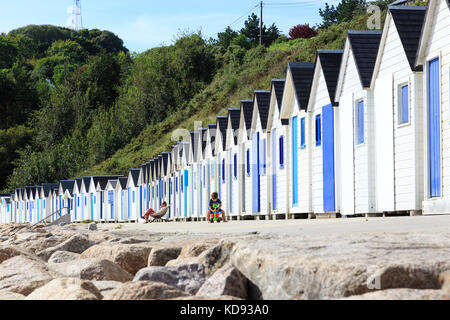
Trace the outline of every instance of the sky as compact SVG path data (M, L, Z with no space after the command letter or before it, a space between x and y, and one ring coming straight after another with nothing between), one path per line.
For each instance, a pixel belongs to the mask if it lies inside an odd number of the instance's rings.
M217 33L224 30L227 26L231 25L232 29L239 30L242 26L248 15L254 12L259 15L259 0L228 0L224 1L210 0L118 0L81 0L83 28L106 30L113 32L123 39L126 47L131 51L140 52L164 44L171 44L179 31L196 31L201 30L205 38L216 37ZM6 33L17 28L32 24L48 24L66 27L71 19L70 9L73 0L0 0L0 33ZM264 5L263 18L264 24L268 26L275 23L282 33L287 35L290 28L298 24L309 23L313 26L320 22L319 9L324 7L325 2L336 4L340 0L266 0Z

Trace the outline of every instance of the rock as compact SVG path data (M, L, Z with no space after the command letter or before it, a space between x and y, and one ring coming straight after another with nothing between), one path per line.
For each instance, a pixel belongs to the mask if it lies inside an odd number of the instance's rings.
M208 279L206 281L199 290L196 295L199 296L231 296L240 298L245 299L247 298L247 280L243 274L237 269L229 263L224 266L218 270Z
M104 297L106 295L108 294L113 290L121 286L122 284L122 282L114 281L92 281L92 282Z
M28 256L32 254L19 248L10 246L5 246L7 247L1 247L0 250L0 264L5 261L13 257L22 255L26 255Z
M188 295L186 293L171 286L164 283L160 283L151 281L137 281L135 282L128 282L123 284L119 287L115 289L105 296L103 300L134 300L157 299L167 299L179 297Z
M133 276L116 264L109 260L103 259L81 259L72 261L60 263L50 264L49 267L56 272L66 277L74 278L78 278L86 280L109 280L121 282L132 281Z
M418 289L406 289L393 289L381 290L363 294L364 295L358 295L345 298L342 298L342 300L438 300L442 299L442 291L440 290L426 289L422 290Z
M212 247L218 243L218 240L212 240L208 242L210 243L196 243L188 245L184 247L183 248L178 258L181 259L200 256L199 255L208 249Z
M139 270L147 266L148 258L151 251L152 247L148 245L136 244L121 244L113 245L109 243L107 244L102 244L93 246L82 253L80 258L96 258L107 259L115 263L133 275Z
M71 278L58 278L35 290L28 296L27 296L25 300L100 300L104 297L92 282L84 280Z
M168 299L169 300L201 300L214 301L229 300L233 300L237 301L242 300L242 299L232 296L199 296L195 295L197 296L185 296L176 298Z
M87 249L95 244L93 241L89 240L86 236L82 235L74 235L58 245L44 250L36 253L38 256L47 261L54 252L59 251L67 251L80 254Z
M315 236L263 236L248 237L243 241L237 241L231 253L231 263L243 273L260 291L263 299L320 299L329 298L333 299L363 294L378 289L408 288L413 289L440 289L438 278L441 272L450 269L450 236L443 234L387 233L373 234L349 233L351 234L334 234Z
M439 282L440 282L443 293L443 299L448 300L450 300L450 271L446 271L439 276Z
M29 250L34 253L42 251L48 248L56 246L61 243L65 241L66 240L62 237L58 235L51 235L48 237L42 237L37 239L33 241L28 241L24 243L19 244L20 247Z
M12 292L19 293L26 296L36 289L53 280L55 274L48 269L44 262L40 262L21 255L20 256L16 256L9 259L0 264L0 290L7 290Z
M210 276L215 272L222 267L229 261L231 252L234 245L234 242L227 240L221 240L218 244L208 249L202 253L198 256L199 262L205 266L205 271L208 276Z
M88 230L92 231L96 231L97 229L97 224L95 223L89 223L88 226Z
M178 258L174 260L170 260L165 266L175 266L189 264L194 264L198 263L203 264L205 268L205 272L207 276L211 276L215 271L225 265L229 260L231 251L234 244L232 241L226 240L222 240L214 246L209 246L209 248L201 252L201 254L197 256L189 256L180 254ZM191 252L195 252L194 250L201 248L201 246L197 247L191 247Z
M21 294L5 290L1 290L0 293L0 301L11 300L24 300L25 298L25 296Z
M48 263L60 263L67 262L79 259L80 255L80 254L72 252L66 251L55 251L51 256L48 261Z
M190 264L186 265L183 265L171 267L161 267L155 266L142 269L138 271L133 280L134 281L145 281L145 280L165 283L187 293L192 295L196 293L203 284L205 280L205 274L203 265L199 264Z
M0 241L3 241L1 242L9 240L9 237L7 236L2 236L4 237L0 237Z
M148 261L148 266L165 266L168 261L175 259L178 257L182 249L181 247L166 247L164 248L153 248L149 256Z

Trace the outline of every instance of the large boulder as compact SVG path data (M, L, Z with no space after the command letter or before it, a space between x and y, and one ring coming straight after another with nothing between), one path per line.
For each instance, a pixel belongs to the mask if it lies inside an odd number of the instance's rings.
M48 248L54 247L61 243L65 241L66 240L62 237L58 235L52 235L48 237L41 237L35 240L23 242L18 244L19 247L26 249L34 253L42 251Z
M25 296L21 294L5 290L0 290L0 301L11 300L24 300L25 298Z
M189 258L193 257L197 257L202 253L208 249L214 246L218 243L218 239L213 239L211 240L207 240L207 242L197 242L190 244L187 245L183 247L178 258L181 259Z
M113 245L109 244L103 244L92 246L81 254L81 258L97 258L106 259L112 261L128 272L134 275L139 270L147 266L148 258L153 246L146 244L119 244Z
M59 251L66 251L80 254L87 249L95 244L93 241L89 240L85 235L74 235L65 241L53 247L37 252L37 255L46 261L47 261L54 252Z
M247 279L240 271L230 264L229 263L224 266L218 270L209 278L205 282L196 294L198 296L232 296L244 299L248 298L247 297Z
M191 256L181 255L176 259L170 261L165 265L171 267L175 266L200 263L205 267L205 272L207 276L211 276L215 271L219 269L223 266L228 262L230 258L230 254L234 245L234 242L229 240L223 239L216 244L203 251L197 256Z
M114 281L92 281L92 282L97 288L103 296L107 295L108 294L113 290L119 287L123 284L122 282Z
M149 256L148 261L148 266L164 266L166 265L168 261L175 259L178 257L182 249L181 247L165 247L161 248L153 248Z
M155 282L151 281L137 281L135 282L128 282L123 284L117 288L105 295L103 300L134 300L157 299L167 299L185 296L188 295L182 291L164 283Z
M185 296L169 299L167 300L198 300L203 301L201 300L212 301L222 301L220 300L230 301L234 300L237 301L244 300L233 296L200 296L194 295L196 296Z
M100 292L92 282L80 279L70 278L58 278L35 290L31 294L27 296L25 300L99 300L103 298L102 294Z
M441 272L450 269L450 239L448 235L430 234L368 234L350 233L348 234L332 234L316 236L252 236L236 243L231 254L231 263L243 273L260 291L263 299L310 299L339 298L362 294L379 289L403 288L418 289L440 289L438 278Z
M4 246L6 247L0 247L0 264L5 261L16 256L24 255L25 256L30 257L32 256L31 252L29 252L20 248L16 247L8 246Z
M180 290L192 295L196 293L203 284L205 280L205 273L203 265L199 264L186 264L188 265L183 265L171 267L149 267L139 270L132 281L152 281L165 283Z
M79 259L80 255L80 254L72 252L66 251L55 251L50 257L48 261L48 263L60 263L67 262Z
M81 259L68 262L52 264L48 266L54 271L66 277L77 278L88 280L109 280L123 282L132 280L133 276L116 264L109 260L103 259Z
M12 292L19 293L26 296L36 289L44 285L52 280L57 275L50 271L44 262L43 262L20 255L21 256L16 256L9 259L0 264L0 290L7 290Z
M404 289L393 289L381 290L344 298L341 300L438 300L442 299L442 290L424 289Z

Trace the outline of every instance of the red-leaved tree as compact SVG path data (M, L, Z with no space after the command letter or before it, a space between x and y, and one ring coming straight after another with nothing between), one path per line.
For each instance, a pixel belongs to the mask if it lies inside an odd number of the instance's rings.
M316 36L317 35L317 31L316 31L309 26L309 24L305 24L301 25L300 24L291 28L289 32L290 40L302 38L311 38Z

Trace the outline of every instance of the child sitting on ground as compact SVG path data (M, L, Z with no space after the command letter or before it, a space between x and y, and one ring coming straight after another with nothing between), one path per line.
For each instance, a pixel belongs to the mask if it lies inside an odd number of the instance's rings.
M207 220L210 224L212 222L210 219L210 215L213 214L215 214L219 212L222 214L222 218L223 222L227 222L224 210L221 209L222 205L222 204L219 198L218 199L218 194L217 192L213 192L209 203L209 209L207 213Z

